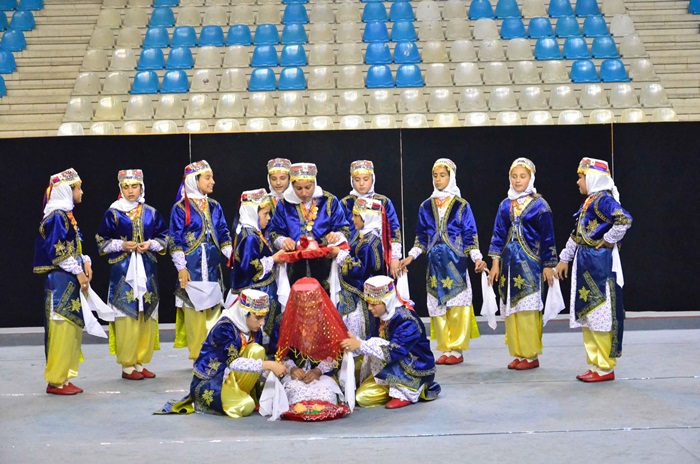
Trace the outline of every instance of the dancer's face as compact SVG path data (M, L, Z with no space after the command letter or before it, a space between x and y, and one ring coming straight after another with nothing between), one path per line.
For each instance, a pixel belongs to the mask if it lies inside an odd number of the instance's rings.
M198 176L197 185L199 189L203 194L207 195L212 193L215 183L213 173L214 172L208 171Z
M440 165L434 168L432 173L433 177L433 183L436 188L441 191L445 189L449 184L449 172L445 166Z
M305 203L312 199L315 187L315 183L310 181L297 181L293 183L293 188L296 194L301 201Z
M289 175L286 173L276 172L269 175L270 184L275 192L279 194L283 193L289 185L289 180L290 182Z
M588 195L588 191L586 185L586 176L583 174L581 174L579 172L578 176L577 185L579 188L580 193L583 195Z
M359 231L364 227L364 221L360 215L356 213L353 213L352 219L356 230Z
M126 184L122 184L121 187L122 196L127 200L131 202L136 202L141 195L142 188L141 184L131 183Z
M383 303L373 304L368 303L368 308L371 313L374 317L379 317L385 314L386 312L386 305L382 302Z
M73 201L75 205L81 203L83 195L82 184L81 182L77 183L72 186L73 197Z
M353 188L359 193L363 195L368 193L370 191L372 184L372 174L363 174L359 175L353 176L352 180Z
M510 177L511 185L516 192L519 193L523 192L527 187L531 178L530 174L528 170L521 166L517 166L511 170Z
M258 332L264 326L265 322L265 316L257 316L251 313L250 312L246 318L246 324L251 332Z
M258 209L259 225L260 229L262 230L266 228L270 220L271 214L271 208L270 206L266 206Z

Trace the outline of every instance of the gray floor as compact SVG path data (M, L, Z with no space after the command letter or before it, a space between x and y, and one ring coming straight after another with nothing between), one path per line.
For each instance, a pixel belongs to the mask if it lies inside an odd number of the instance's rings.
M700 314L696 312L679 317L651 317L645 312L630 320L625 336L624 354L616 371L617 381L588 385L575 380L575 375L587 370L580 332L566 330L564 321L549 324L544 335L545 350L538 370L519 372L504 369L510 359L501 334L494 334L481 323L483 337L473 340L464 365L439 367L437 378L443 390L438 400L392 411L383 408L359 409L343 420L321 423L269 422L257 415L238 420L205 415L157 416L150 414L168 400L183 397L191 378L185 350L175 350L165 341L149 366L159 377L136 382L119 379L120 370L103 343L85 343L80 375L76 382L86 393L72 397L45 395L43 348L36 330L0 331L0 359L3 375L0 379L0 463L73 462L77 463L144 462L190 463L200 461L265 462L415 462L427 459L442 463L462 462L531 463L700 463ZM164 340L171 334L164 329Z

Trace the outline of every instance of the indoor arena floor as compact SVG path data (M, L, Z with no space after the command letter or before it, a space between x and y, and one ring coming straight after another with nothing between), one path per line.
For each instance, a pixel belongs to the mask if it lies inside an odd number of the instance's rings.
M185 396L191 379L191 365L185 350L172 349L172 325L161 325L162 348L147 367L158 375L154 380L131 381L120 379L120 369L103 342L85 334L83 348L85 360L74 383L86 391L81 395L62 397L45 394L43 336L39 329L0 329L0 360L3 374L0 378L0 463L70 462L75 463L159 462L176 463L214 462L251 463L395 463L404 462L467 463L699 463L700 457L700 313L629 313L623 348L614 383L584 384L574 377L587 370L580 330L570 330L564 318L549 323L545 330L541 367L530 371L512 371L504 368L511 360L504 342L502 322L495 333L480 321L481 338L474 339L462 365L438 367L436 378L443 390L436 401L413 405L399 410L359 409L344 419L322 423L270 422L258 414L242 419L195 414L187 416L159 416L151 414L169 400Z

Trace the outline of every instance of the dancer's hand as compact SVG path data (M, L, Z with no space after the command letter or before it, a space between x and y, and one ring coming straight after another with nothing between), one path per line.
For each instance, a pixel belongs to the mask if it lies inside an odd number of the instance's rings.
M494 258L492 264L492 266L489 272L488 278L488 282L489 286L493 286L494 282L497 282L500 275L500 259L496 258Z
M340 344L342 348L346 351L355 351L360 348L361 342L353 333L348 331L347 334L349 338L342 340Z
M270 371L275 375L280 378L289 372L286 366L276 361L263 361L263 369Z
M477 259L475 262L475 271L476 273L480 273L484 271L487 267L486 263L482 260L481 259Z
M306 374L303 369L297 367L293 367L291 371L291 375L292 379L297 380L303 380Z
M553 276L559 280L563 280L568 277L568 275L569 263L561 261L556 265L556 266L553 271Z
M179 280L180 286L183 290L186 287L187 283L191 281L190 273L187 269L183 269L178 272L178 278Z
M553 286L554 276L554 269L545 267L543 271L543 276L549 286Z
M309 384L316 380L320 379L322 373L319 368L314 368L305 373L304 377L303 379L304 383Z
M282 244L282 250L283 250L287 252L291 252L295 251L296 247L296 244L293 239L289 238L285 238Z

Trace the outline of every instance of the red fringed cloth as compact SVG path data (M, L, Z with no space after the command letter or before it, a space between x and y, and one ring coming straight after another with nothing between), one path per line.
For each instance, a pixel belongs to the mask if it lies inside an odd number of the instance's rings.
M300 244L296 251L290 252L282 253L280 259L287 263L294 263L303 259L313 259L322 258L328 255L333 247L319 246L315 239L303 236L300 239ZM337 247L344 250L349 250L348 242L344 242Z
M280 327L280 334L276 356L278 360L283 359L290 350L303 359L317 363L323 361L339 361L344 353L339 343L347 337L347 329L337 309L318 281L307 277L298 280L291 288L290 294Z

